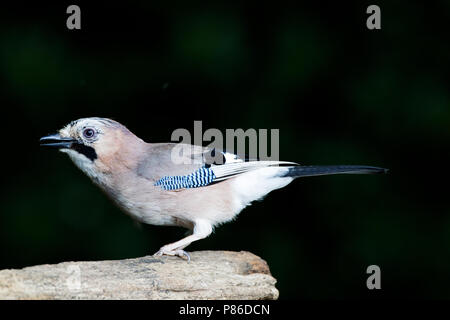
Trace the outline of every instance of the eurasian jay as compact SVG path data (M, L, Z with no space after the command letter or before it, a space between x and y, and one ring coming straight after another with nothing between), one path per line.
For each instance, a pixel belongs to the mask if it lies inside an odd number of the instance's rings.
M173 152L181 144L171 143L146 143L116 121L104 118L84 118L72 122L60 130L58 134L47 136L40 139L40 145L55 147L69 156L73 162L125 212L133 218L145 224L185 227L193 232L180 240L162 247L155 255L170 255L191 258L183 249L194 241L205 238L211 234L215 226L233 220L243 209L254 201L262 198L270 192L283 187L299 177L338 174L362 174L385 173L386 169L376 167L353 165L323 166L302 166L292 162L245 160L233 154L199 146L182 145L182 152ZM210 161L218 156L221 161ZM178 158L174 162L174 153Z

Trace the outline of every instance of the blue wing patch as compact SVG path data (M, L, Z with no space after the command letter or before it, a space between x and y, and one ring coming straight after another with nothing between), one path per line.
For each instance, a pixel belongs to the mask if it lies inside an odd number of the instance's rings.
M166 176L162 178L155 182L154 186L161 186L165 190L175 190L185 188L193 188L205 186L213 182L216 177L212 169L203 167L188 175L180 176Z

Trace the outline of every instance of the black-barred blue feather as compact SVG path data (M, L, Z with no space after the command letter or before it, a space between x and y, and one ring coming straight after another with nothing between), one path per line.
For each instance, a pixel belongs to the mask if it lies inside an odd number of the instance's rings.
M205 186L213 182L216 177L212 169L203 167L188 175L180 176L166 176L156 181L155 186L161 186L165 190L175 190L185 188L193 188Z

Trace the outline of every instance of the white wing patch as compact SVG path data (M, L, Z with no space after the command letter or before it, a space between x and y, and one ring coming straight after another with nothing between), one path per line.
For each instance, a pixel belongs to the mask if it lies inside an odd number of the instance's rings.
M236 161L230 163L226 162L224 165L219 165L211 166L211 169L214 173L215 177L215 181L219 181L224 180L236 175L262 168L269 167L276 167L282 165L292 165L294 166L298 164L292 162L276 161L255 161L245 162L240 158L238 162L236 158Z
M204 165L196 170L188 174L174 175L165 176L156 181L154 185L159 186L166 190L176 190L186 188L193 188L202 187L231 178L242 175L248 172L261 171L258 169L270 169L262 172L264 177L269 176L273 173L272 178L276 179L281 178L279 175L287 170L286 166L295 166L299 164L293 162L279 161L247 161L234 154L226 152L219 152L223 157L223 164L216 164L209 162L204 157ZM215 151L211 150L211 157L215 157ZM275 188L272 181L268 189ZM261 182L261 176L257 173L257 177ZM283 178L283 182L287 181Z
M240 158L235 154L230 153L226 152L221 152L222 154L225 158L225 164L236 163L244 162L243 159Z

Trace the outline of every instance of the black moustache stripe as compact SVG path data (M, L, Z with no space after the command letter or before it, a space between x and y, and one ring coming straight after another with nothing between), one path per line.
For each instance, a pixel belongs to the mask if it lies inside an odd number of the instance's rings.
M98 158L97 155L97 154L94 148L87 146L83 144L77 143L73 143L71 147L71 148L81 154L85 155L86 157L92 161L93 161Z

